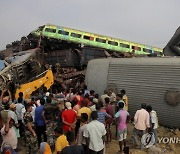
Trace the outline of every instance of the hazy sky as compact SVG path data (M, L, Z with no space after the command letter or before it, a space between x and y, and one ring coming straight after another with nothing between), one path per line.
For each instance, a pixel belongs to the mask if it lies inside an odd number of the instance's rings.
M48 23L57 25L76 29L95 33L109 36L130 41L136 42L159 47L164 47L170 39L174 33L176 29L180 26L180 0L27 0L29 1L21 0L0 0L0 49L4 49L7 44L17 40L20 40L22 36L26 36L33 30L40 26Z

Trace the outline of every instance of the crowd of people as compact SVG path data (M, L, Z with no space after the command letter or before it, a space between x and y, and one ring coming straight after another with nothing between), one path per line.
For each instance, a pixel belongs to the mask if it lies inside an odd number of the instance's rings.
M138 137L142 137L146 132L153 132L156 137L156 129L158 126L157 115L155 111L153 111L151 106L146 106L146 104L141 104L141 109L136 111L134 118L132 118L128 112L128 98L124 89L119 94L115 94L112 90L107 91L105 90L103 95L99 96L94 90L88 90L86 85L81 89L77 89L71 88L65 92L56 91L54 94L48 91L33 93L30 98L25 99L22 92L19 93L19 97L13 100L11 97L11 93L6 89L1 92L0 114L1 126L1 134L2 140L1 151L4 152L8 150L11 153L21 150L20 147L25 146L27 154L34 154L38 153L45 154L91 154L101 154L105 153L105 145L112 141L112 135L111 128L114 124L116 129L115 135L119 143L119 153L128 153L129 149L126 144L127 132L127 123L133 119L134 125L133 136L134 144L138 146Z

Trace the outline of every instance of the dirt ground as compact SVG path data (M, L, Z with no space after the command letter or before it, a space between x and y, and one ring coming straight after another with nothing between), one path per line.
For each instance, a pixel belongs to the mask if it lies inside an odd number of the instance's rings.
M133 128L134 128L132 124L128 124L128 131L127 142L127 146L129 146L130 152L130 154L165 154L180 154L180 141L177 143L162 144L158 143L157 146L158 147L152 146L151 148L147 149L140 150L140 148L136 148L136 150L133 146L132 137ZM157 131L158 138L159 137L175 137L180 139L180 131L177 129L175 130L162 127L159 127ZM118 142L117 140L112 140L112 142L106 145L106 154L118 154L119 147ZM113 125L112 130L114 136L115 128Z
M145 149L141 150L138 148L135 149L133 146L132 139L133 126L130 122L130 124L128 124L128 131L127 142L127 146L129 146L130 150L130 154L180 154L180 141L178 143L164 144L157 144L157 147L154 146L148 149ZM170 129L162 127L159 127L157 131L158 137L177 137L180 139L180 132L178 129L174 130L175 129ZM118 141L113 139L111 142L111 143L106 144L106 150L105 154L118 154L119 147L118 142ZM115 127L113 124L112 129L112 133L114 139L115 136ZM24 146L22 149L18 154L25 154L26 152ZM25 144L23 142L19 144L21 145Z

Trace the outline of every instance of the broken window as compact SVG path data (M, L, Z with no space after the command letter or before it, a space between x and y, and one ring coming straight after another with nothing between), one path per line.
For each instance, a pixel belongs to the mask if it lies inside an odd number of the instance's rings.
M67 31L59 30L58 33L62 35L69 35L69 32Z
M105 39L97 38L96 37L96 42L105 43L106 43L106 40Z
M81 34L73 33L71 33L72 38L73 37L80 38L81 36Z
M48 28L47 29L46 27L45 32L56 33L56 29Z
M118 46L118 42L112 41L108 41L108 44L116 46Z

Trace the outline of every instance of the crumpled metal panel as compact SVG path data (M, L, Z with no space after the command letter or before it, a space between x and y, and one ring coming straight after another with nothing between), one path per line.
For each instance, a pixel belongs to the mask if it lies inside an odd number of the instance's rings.
M106 57L105 52L105 50L103 49L94 48L90 47L84 47L82 50L82 54L81 65L87 65L89 61L93 59L104 58Z
M49 51L47 52L47 56L45 58L46 62L52 65L57 65L55 64L59 63L61 67L76 67L80 66L80 58L78 54L74 51L70 50L55 50L53 51Z
M40 49L36 48L37 49L33 49L21 52L16 53L11 56L6 58L6 64L5 62L6 67L4 67L4 69L0 71L0 87L1 89L5 88L8 84L10 82L12 82L14 84L19 84L26 83L30 81L37 75L43 72L44 70L42 65L41 65L43 61L43 57L41 54Z

